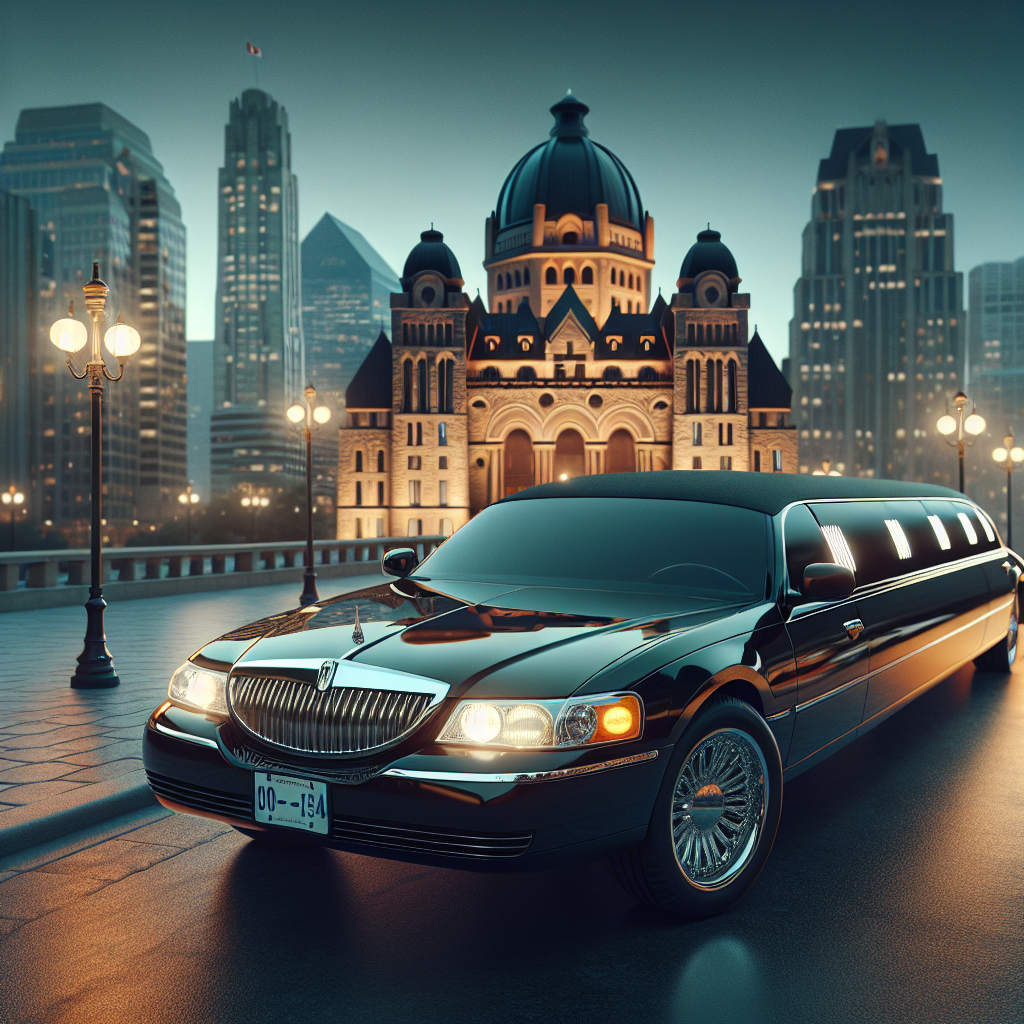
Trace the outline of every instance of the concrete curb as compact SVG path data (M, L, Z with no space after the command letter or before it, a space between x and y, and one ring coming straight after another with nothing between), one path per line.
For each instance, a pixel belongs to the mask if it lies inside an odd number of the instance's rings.
M63 794L0 813L0 857L5 857L44 843L59 839L112 818L145 808L156 803L142 768L106 781L87 785Z

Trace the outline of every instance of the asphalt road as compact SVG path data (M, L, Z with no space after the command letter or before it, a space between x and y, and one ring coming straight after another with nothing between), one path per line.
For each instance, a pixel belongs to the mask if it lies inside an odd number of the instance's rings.
M1018 1021L1024 1018L1024 793L1024 667L1008 677L962 671L859 741L787 787L781 827L772 857L753 890L726 915L698 924L679 924L629 900L601 864L541 874L489 876L407 865L326 851L298 855L259 849L235 833L177 814L0 883L0 1020L21 1022L474 1021L781 1021Z

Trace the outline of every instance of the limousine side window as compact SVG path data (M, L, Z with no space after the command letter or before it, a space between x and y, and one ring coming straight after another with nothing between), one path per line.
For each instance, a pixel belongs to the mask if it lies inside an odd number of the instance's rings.
M999 547L995 533L982 512L968 503L954 501L953 504L968 540L974 551L990 551ZM972 531L977 540L977 545L971 541Z
M949 500L925 500L923 504L933 529L943 550L944 562L971 556L998 547L995 540L990 542L975 510L968 503Z
M842 564L847 551L852 557L857 585L861 586L904 573L907 569L898 554L897 541L904 544L907 540L901 525L887 526L885 503L868 501L813 503L811 508L828 540L835 556L832 560Z
M832 562L833 558L820 527L806 505L796 505L787 511L784 523L785 551L790 590L799 591L805 567L809 564L817 562Z

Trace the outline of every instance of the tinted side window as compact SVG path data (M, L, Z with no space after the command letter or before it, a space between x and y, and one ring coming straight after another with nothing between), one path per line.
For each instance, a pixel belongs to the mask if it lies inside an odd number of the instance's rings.
M822 527L834 556L832 560L842 564L848 556L843 547L844 543L855 564L854 570L858 586L873 583L905 572L889 531L885 523L886 516L885 503L874 501L812 504L811 508Z
M898 547L900 533L907 543L902 555L906 556L909 549L909 557L900 557L900 572L904 573L929 568L946 561L947 555L942 550L927 517L924 507L920 501L914 500L887 501L883 503L885 509L886 525L893 548L899 556Z
M799 590L805 567L809 564L817 562L829 562L833 560L824 537L814 517L805 505L797 505L787 511L784 522L785 550L790 589Z
M969 520L975 534L975 541L972 545L968 532L958 516L958 512L966 512L969 506L946 500L924 500L923 504L942 551L944 562L971 556L981 550L980 540L986 539L983 529L973 516Z
M972 531L978 542L972 545L973 551L988 551L996 549L999 545L994 531L981 511L967 502L953 502L954 508L961 522L961 526L970 541Z

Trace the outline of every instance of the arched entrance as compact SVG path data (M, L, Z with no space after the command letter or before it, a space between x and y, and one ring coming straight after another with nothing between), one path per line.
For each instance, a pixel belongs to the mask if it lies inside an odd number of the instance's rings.
M532 440L526 431L518 429L512 431L505 440L504 449L504 493L506 497L534 485L534 458Z
M636 457L634 441L629 432L624 429L618 429L611 434L608 441L606 459L606 473L636 472Z
M585 451L583 438L579 432L571 428L562 431L557 438L555 447L553 468L554 480L569 479L580 476L585 475Z

